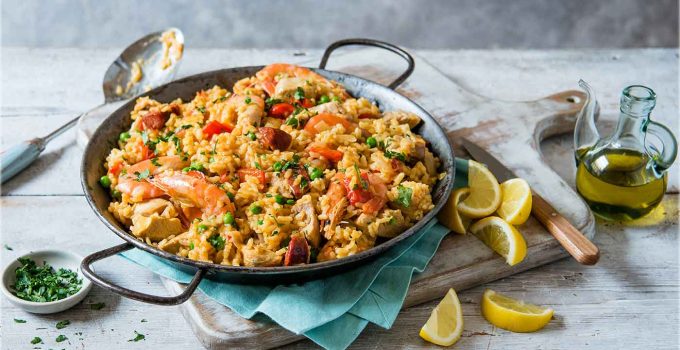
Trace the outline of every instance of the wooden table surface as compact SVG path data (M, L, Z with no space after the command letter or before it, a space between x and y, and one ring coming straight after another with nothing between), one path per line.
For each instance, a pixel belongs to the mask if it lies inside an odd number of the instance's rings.
M678 181L675 170L671 180L673 190L651 217L628 225L599 221L595 241L603 252L599 265L585 268L568 259L459 293L465 320L465 332L456 347L462 349L670 349L678 347ZM419 55L461 85L474 92L495 98L511 100L532 100L561 90L574 89L579 78L583 78L596 88L605 120L616 116L620 91L629 84L639 83L653 87L659 96L654 116L663 116L674 131L678 132L678 52L671 49L644 50L536 51L416 51ZM3 185L0 201L0 241L13 249L1 248L1 261L3 266L23 252L49 247L72 251L84 255L120 242L94 215L86 203L79 184L80 149L75 143L75 133L68 133L55 140L35 164L22 174ZM35 136L42 136L74 116L103 102L100 83L104 72L119 50L2 48L1 66L1 148ZM165 350L201 348L176 307L154 306L128 300L94 286L84 303L58 315L42 316L27 314L2 299L0 338L2 349L31 349L30 340L36 335L43 339L42 348L93 349L147 349L162 345ZM480 316L479 301L485 287L555 309L555 319L542 331L532 334L514 334L492 327ZM298 62L318 58L320 50L213 50L188 48L179 75L187 75L223 67L264 64L276 61ZM436 303L432 302L404 310L390 331L370 325L353 345L355 349L380 348L437 348L421 340L416 334ZM156 276L117 257L104 264L94 265L98 271L123 285L162 295L165 290ZM574 169L569 135L548 140L543 145L544 154L557 171L572 183ZM314 343L303 341L288 346L292 348L314 348ZM72 322L67 328L57 330L54 325L65 318ZM130 343L135 331L147 335L144 341ZM107 305L101 310L91 310L88 304L102 302ZM61 333L70 339L56 344L55 339ZM13 318L28 320L26 324L14 323Z

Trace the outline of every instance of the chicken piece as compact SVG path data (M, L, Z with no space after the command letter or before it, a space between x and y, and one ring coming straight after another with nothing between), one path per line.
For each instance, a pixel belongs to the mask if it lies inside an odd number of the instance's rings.
M374 215L362 214L356 219L355 224L366 234L373 233L376 237L392 238L403 232L406 228L405 219L399 210L386 209L377 219Z
M326 103L315 106L308 109L308 111L312 112L313 114L312 115L320 114L324 113L337 114L344 114L344 112L341 107L339 103L335 101L331 101L331 102Z
M157 242L167 238L169 236L179 234L184 230L181 221L177 218L171 218L163 217L155 213L150 216L136 215L132 216L132 222L133 224L130 228L131 232L136 236L142 238L148 238L152 241Z
M320 244L321 236L320 237L319 223L316 214L313 201L311 195L305 195L295 203L291 210L295 213L294 218L295 221L301 224L300 232L303 232L305 238L310 242L313 247L318 248Z
M422 161L430 176L435 176L437 173L437 167L436 160L434 156L427 148L427 144L425 140L421 137L417 136L416 138L414 150L413 155L414 158Z
M177 213L175 208L171 202L165 199L159 198L155 198L136 204L134 207L134 215L150 216L155 213L165 217L175 217Z
M262 267L280 266L282 262L282 256L277 254L274 252L261 245L258 245L253 247L244 247L242 251L244 264L246 266L251 266L255 267L264 266Z
M302 264L308 264L310 261L310 249L307 241L305 238L298 236L292 236L288 246L288 249L285 255L284 266L290 266Z
M258 139L263 146L272 150L279 150L283 151L287 150L290 145L292 141L292 137L284 131L275 128L267 127L259 127L258 130Z
M407 112L403 111L392 111L384 113L383 119L387 121L392 120L396 120L400 124L408 124L411 129L417 126L421 121L420 117L412 113Z
M182 246L189 246L189 238L190 232L186 232L173 237L173 238L159 244L158 247L161 250L169 252L173 254L177 254Z

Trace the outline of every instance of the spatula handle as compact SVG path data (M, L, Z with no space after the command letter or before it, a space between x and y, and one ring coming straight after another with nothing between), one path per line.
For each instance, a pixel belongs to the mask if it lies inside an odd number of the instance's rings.
M599 259L599 249L586 237L567 220L562 216L546 201L534 192L532 200L532 213L574 258L580 263L586 265L594 265Z

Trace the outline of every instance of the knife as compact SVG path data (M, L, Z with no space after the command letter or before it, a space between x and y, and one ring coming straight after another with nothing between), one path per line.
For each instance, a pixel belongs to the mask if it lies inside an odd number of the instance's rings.
M544 199L532 190L532 215L542 223L545 227L569 253L578 262L585 265L594 265L599 259L599 249L586 237L567 220L562 216ZM485 164L497 178L501 182L517 177L511 170L506 167L492 155L476 144L464 138L463 139L463 146L471 156L475 160Z

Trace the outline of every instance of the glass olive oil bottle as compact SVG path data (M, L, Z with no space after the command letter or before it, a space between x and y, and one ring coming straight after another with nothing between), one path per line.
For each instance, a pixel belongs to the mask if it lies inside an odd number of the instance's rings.
M598 216L612 220L627 220L639 218L652 211L662 201L667 185L667 171L677 155L677 143L672 133L664 126L650 120L650 114L655 105L655 93L649 88L637 85L625 88L622 94L619 120L615 131L610 137L600 138L595 125L595 119L598 109L592 90L585 82L581 81L581 85L588 94L588 99L578 118L575 131L575 153L577 165L576 186L580 194ZM657 147L646 138L651 134L661 143L661 147Z

